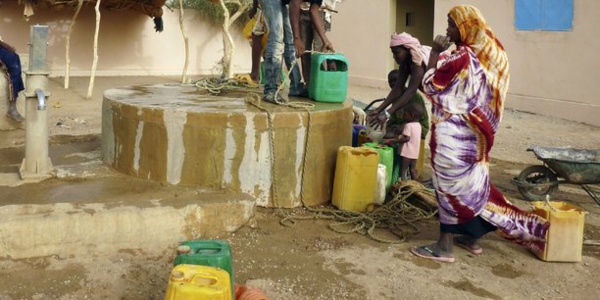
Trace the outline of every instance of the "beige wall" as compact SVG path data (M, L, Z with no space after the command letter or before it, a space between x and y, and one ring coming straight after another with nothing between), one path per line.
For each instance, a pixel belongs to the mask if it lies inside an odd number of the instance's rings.
M476 5L481 10L491 27L507 49L511 64L511 83L507 107L579 121L600 126L600 85L594 80L600 77L600 64L595 56L600 42L594 35L599 20L595 13L600 11L600 1L575 1L573 30L568 32L531 32L514 30L514 0L436 0L433 21L433 34L445 34L447 12L452 6L463 3ZM183 65L183 42L176 13L165 10L165 32L154 33L152 20L146 16L128 11L103 11L97 75L180 75ZM329 36L336 50L345 54L350 63L349 69L350 83L383 88L387 85L385 76L394 65L388 45L390 35L395 31L397 6L409 0L367 0L346 0L337 6L340 13L333 16L333 25ZM22 7L15 1L3 1L0 7L0 36L18 48L20 53L26 54L30 26L38 23L50 25L48 56L52 76L63 76L65 68L65 39L73 11L39 11L27 22L22 19ZM186 26L190 41L190 75L220 73L215 68L222 55L222 40L219 28L203 21L202 17L186 10ZM95 19L93 7L86 5L76 24L72 39L71 76L87 76L92 63L92 53ZM247 72L250 67L250 46L239 34L235 36L237 48L234 60L234 72Z
M130 11L112 11L102 10L99 38L99 58L97 72L97 76L126 75L178 75L182 72L184 61L184 53L183 38L179 27L178 14L165 9L165 30L160 33L154 32L152 19L145 15ZM23 7L16 1L3 1L0 7L0 34L5 41L15 46L20 54L27 54L30 26L37 24L49 25L48 63L50 67L51 76L64 76L65 68L65 40L74 10L69 9L59 10L37 10L27 23L22 17ZM188 75L220 73L215 67L221 58L223 47L220 28L209 24L191 10L185 10L185 24L190 43L190 62ZM75 29L71 38L71 76L89 76L93 57L93 40L95 28L95 15L93 6L84 6L76 22ZM250 48L247 41L242 38L237 29L235 39L237 48L234 60L234 72L247 72L250 67Z
M422 44L427 45L431 45L433 33L434 0L397 0L396 8L396 32L406 32L419 39ZM406 15L408 12L412 13L414 25L410 26L406 26Z
M386 77L394 62L389 47L389 40L396 24L395 15L395 0L346 0L335 7L340 11L332 17L332 30L328 35L336 50L343 53L349 59L349 75L350 83L361 85L380 87L387 87Z
M600 85L595 80L600 77L600 64L596 58L600 44L600 40L595 37L595 30L600 24L597 14L600 9L600 1L575 1L573 31L564 32L520 31L514 30L514 0L435 0L433 22L433 35L444 34L447 23L447 13L452 6L460 4L469 4L477 6L482 12L493 30L507 49L511 66L511 82L507 107L539 114L554 116L600 126ZM403 5L409 5L412 0L369 0L366 6L366 0L346 0L337 6L341 13L334 15L333 28L330 38L337 50L343 52L350 60L349 74L351 83L382 88L386 87L385 77L389 69L393 67L393 62L388 46L390 34L395 31L393 26L403 22ZM420 37L424 42L427 38ZM396 11L400 12L397 18Z
M515 109L563 118L600 126L600 85L597 81L600 76L600 64L596 58L600 42L595 36L595 30L600 24L597 13L600 9L600 1L574 1L573 31L563 32L539 31L518 31L514 29L514 0L473 0L469 1L447 0L436 0L434 33L445 33L446 23L446 14L451 7L458 4L470 4L479 8L492 28L507 50L509 56L511 69L511 81L507 106ZM600 147L600 133L597 141Z

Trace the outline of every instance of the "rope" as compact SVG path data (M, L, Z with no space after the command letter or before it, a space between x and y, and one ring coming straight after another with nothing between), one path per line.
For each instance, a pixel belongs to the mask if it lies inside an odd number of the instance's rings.
M278 185L277 180L278 180L275 156L274 134L273 125L273 116L270 110L262 106L260 97L255 93L249 93L245 99L246 102L256 107L267 114L269 135L269 144L271 155L270 157L272 185L271 184L273 202L281 215L286 215L282 207L279 202ZM292 108L305 110L308 115L307 133L305 139L304 145L305 143L302 166L301 187L300 195L303 206L306 206L303 197L304 190L303 189L304 183L305 165L308 146L308 141L312 125L312 117L311 110L314 109L315 105L311 103L297 101L289 102L289 100L278 100L277 96L285 84L282 82L276 91L274 97L275 104ZM288 79L297 61L295 58L287 73Z
M279 222L285 226L292 226L296 224L295 220L326 219L335 221L329 225L330 229L338 233L357 233L365 235L374 240L379 242L390 243L401 243L405 241L408 236L418 233L419 229L415 225L416 222L434 217L438 210L431 208L423 208L413 202L424 195L427 195L435 200L434 194L424 186L411 181L401 183L400 190L391 200L381 205L371 204L365 213L357 212L343 211L332 208L321 208L303 207L309 212L302 215L293 215L289 214ZM375 234L375 229L386 229L396 236L396 239L391 239L380 237Z
M403 182L399 192L389 201L382 205L371 204L365 213L344 211L333 208L317 208L309 206L305 203L305 196L304 183L306 171L306 160L310 145L312 125L312 110L316 105L305 102L289 102L289 100L278 100L277 96L283 88L283 83L278 87L274 98L277 105L298 109L305 110L308 116L307 131L304 142L304 151L302 159L302 168L300 197L302 208L305 212L301 215L295 213L291 210L284 210L280 202L278 187L278 178L276 165L273 123L274 118L271 110L262 105L262 100L257 93L251 92L246 95L245 100L248 104L254 106L261 111L267 114L269 137L271 172L272 183L271 188L273 203L281 217L280 224L284 226L294 226L298 220L324 219L333 221L328 227L338 233L357 233L365 235L376 241L388 243L403 243L409 235L415 234L420 231L414 224L419 221L430 218L437 213L436 209L424 209L408 201L420 198L427 194L435 203L435 195L423 185L411 183L411 181ZM235 89L242 90L253 86L244 85L234 79L225 80L217 78L207 78L196 83L197 88L207 90L211 93L217 95L227 89ZM398 238L388 239L375 235L375 229L387 229ZM298 60L294 60L287 73L288 78Z
M274 141L273 118L271 112L266 108L262 106L261 102L261 98L255 93L250 93L246 95L245 100L247 103L256 107L267 114L267 118L269 135L269 145L271 154L270 158L271 168L271 174L272 182L271 186L273 201L276 207L280 208L279 201L278 203L277 178L275 164L275 148Z
M274 143L273 116L270 110L262 105L262 100L258 94L250 91L245 97L245 101L249 104L254 106L267 114L268 127L269 133L269 145L271 153L271 169L272 185L271 185L273 201L276 207L282 208L279 202L278 187L277 181L278 177L275 165L275 147ZM195 85L199 90L205 90L214 95L220 95L223 91L228 90L248 91L248 88L255 89L257 85L252 85L237 79L227 79L212 77L208 77L196 82ZM311 103L297 101L289 102L289 100L277 101L277 95L282 89L284 85L282 82L279 86L275 94L275 104L292 108L305 110L308 114L307 134L305 140L305 151L303 155L301 186L301 196L303 193L303 185L306 156L306 151L311 128L312 120L311 110L316 106ZM298 60L294 60L287 74L288 78Z
M304 182L306 171L306 159L310 144L312 124L312 115L311 110L315 105L303 102L296 102L278 101L277 94L282 90L283 84L281 84L275 94L276 104L306 110L308 117L307 132L304 143L304 151L302 159L302 168L300 197L304 214L300 215L295 214L290 210L284 210L279 202L278 187L278 178L275 166L275 153L273 123L273 118L271 112L261 105L261 99L253 92L246 97L246 101L267 113L270 139L272 185L273 201L281 218L279 223L284 226L295 226L297 220L324 219L335 221L328 226L337 233L357 233L367 235L374 240L387 243L400 243L405 241L408 235L415 234L420 230L413 224L418 221L430 218L437 213L436 209L426 210L409 202L409 198L421 198L427 195L433 199L429 201L435 203L435 196L431 191L421 184L403 184L399 192L389 201L383 205L372 205L368 208L366 213L344 211L332 208L315 208L307 205L304 196ZM386 228L399 238L396 239L388 239L376 236L374 231L378 228ZM294 60L287 73L288 78L298 60Z
M249 88L254 90L257 86L246 83L234 78L230 78L226 79L215 77L208 77L200 80L195 83L195 86L200 90L205 90L214 95L220 95L222 91L226 90L230 90L247 91Z
M274 136L273 123L273 116L270 110L262 106L262 99L255 93L248 93L245 98L246 102L256 107L267 114L269 137L269 144L271 155L270 157L272 185L271 184L273 202L275 207L278 208L280 214L284 215L287 214L283 211L282 206L279 202L279 194L277 189L278 185L278 178L277 174ZM314 108L314 104L302 102L284 102L282 103L278 103L278 105L286 106L297 109L302 109L306 111L308 116L307 133L305 136L304 147L304 151L302 161L301 189L300 193L303 206L306 206L304 202L304 179L307 151L308 153L309 138L311 134L312 122L312 116L311 109Z

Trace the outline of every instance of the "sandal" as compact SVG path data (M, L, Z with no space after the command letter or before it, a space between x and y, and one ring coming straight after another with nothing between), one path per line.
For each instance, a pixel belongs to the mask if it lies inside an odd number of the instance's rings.
M415 247L411 248L410 252L415 255L422 258L446 263L451 263L455 262L455 258L453 257L444 257L428 246L423 246L421 247ZM424 251L431 255L428 255L422 254L418 252L419 249Z
M459 237L455 237L454 240L454 244L457 246L462 248L475 255L481 255L483 252L483 248L479 246L475 245L469 245L463 242L461 238Z
M250 76L250 74L234 74L234 78L241 84L243 84L247 85L251 87L258 87L259 85L258 83L253 80Z

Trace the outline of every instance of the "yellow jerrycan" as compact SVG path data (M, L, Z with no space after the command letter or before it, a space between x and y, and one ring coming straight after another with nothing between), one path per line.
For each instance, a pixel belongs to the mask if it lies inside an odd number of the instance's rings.
M374 148L364 147L359 147L341 146L338 150L336 162L332 201L333 205L342 210L358 212L364 212L369 204L373 203L375 196L375 191L377 184L377 173L379 161L379 154Z
M228 272L219 268L197 265L179 264L173 268L171 272L165 297L165 300L189 300L193 299L216 300L232 300L232 294L230 281L230 277Z

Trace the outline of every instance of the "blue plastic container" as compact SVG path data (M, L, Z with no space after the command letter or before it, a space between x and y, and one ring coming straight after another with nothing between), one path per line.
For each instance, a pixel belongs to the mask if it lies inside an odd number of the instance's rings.
M352 146L355 147L359 146L359 135L361 131L365 131L366 129L367 128L363 125L357 124L353 124L353 131L352 142Z
M343 54L337 53L313 53L311 57L311 66L309 88L309 98L319 102L327 102L340 103L346 101L348 81L348 61Z

